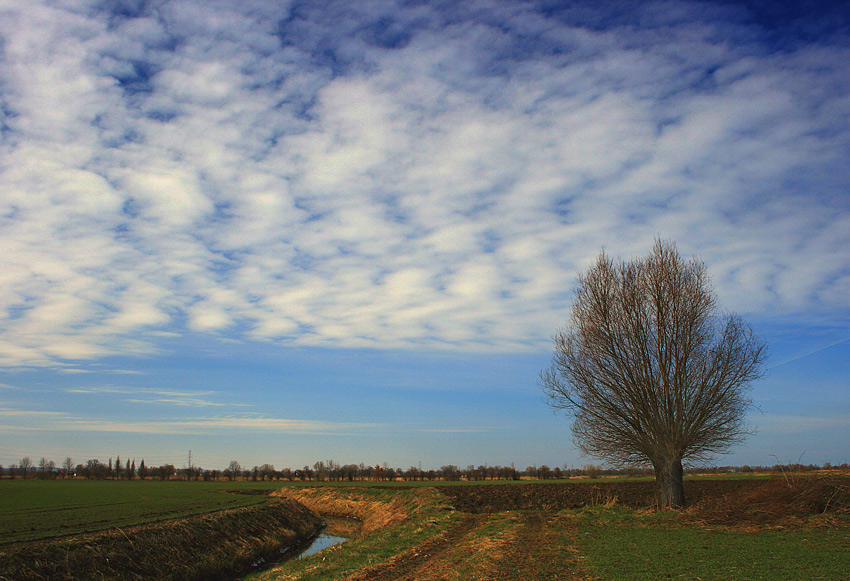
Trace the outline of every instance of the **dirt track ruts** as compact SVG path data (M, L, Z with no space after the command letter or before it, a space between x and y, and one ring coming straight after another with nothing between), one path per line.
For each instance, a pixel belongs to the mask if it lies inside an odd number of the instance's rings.
M426 541L388 561L360 571L355 577L351 577L346 581L420 581L425 578L424 571L431 563L439 560L439 556L453 547L472 532L484 524L486 517L482 515L465 515L461 520L436 538Z
M438 537L422 543L389 561L362 570L347 581L437 581L459 578L457 569L462 567L470 581L527 581L531 579L545 579L549 581L572 581L586 578L577 553L564 546L553 536L552 527L563 532L572 528L570 523L565 523L556 515L535 510L515 513L516 525L507 536L500 538L485 535L476 542L489 543L486 558L482 560L479 553L469 549L476 544L475 533L491 519L500 517L491 515L465 515L460 521ZM566 554L576 558L564 558L566 548Z
M546 581L572 581L587 578L581 564L573 533L567 546L560 544L558 540L552 538L552 528L558 527L563 531L575 532L573 522L566 522L560 517L537 510L520 513L516 534L500 550L501 556L495 560L485 578L489 581L527 581L531 579L546 579Z

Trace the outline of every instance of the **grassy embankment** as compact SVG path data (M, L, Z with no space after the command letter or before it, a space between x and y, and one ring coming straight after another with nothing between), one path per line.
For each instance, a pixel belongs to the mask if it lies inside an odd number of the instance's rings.
M347 530L340 534L352 535L350 540L310 557L285 562L262 573L251 575L249 579L309 579L313 581L329 581L349 578L361 570L387 561L442 533L460 518L459 514L451 509L445 498L433 487L406 487L392 488L383 486L359 488L352 487L288 488L281 491L282 497L294 499L311 509L328 516L354 518L362 523L357 531Z
M271 500L264 494L272 487L240 483L234 488L264 492L259 495L226 492L232 485L221 483L80 481L36 482L11 481L0 484L0 579L68 579L89 578L134 579L144 578L215 579L247 571L256 560L277 556L279 551L313 535L321 526L321 519L297 503L281 499Z

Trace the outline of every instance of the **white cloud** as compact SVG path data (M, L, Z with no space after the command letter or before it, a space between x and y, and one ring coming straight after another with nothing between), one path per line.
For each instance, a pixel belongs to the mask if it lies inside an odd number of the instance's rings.
M189 322L188 324L191 329L197 331L211 331L221 329L229 326L232 322L231 318L219 307L206 304L195 304L188 308Z
M424 433L443 433L454 434L477 433L489 433L498 431L502 428L474 428L470 429L466 428L453 429L449 428L450 429L422 429L417 431Z
M602 248L623 258L647 252L655 235L676 239L683 254L699 253L708 265L724 306L754 316L825 314L839 319L847 316L850 231L846 158L850 150L850 84L847 45L826 41L775 48L741 11L685 2L650 4L615 18L601 7L580 6L547 14L528 4L494 2L445 8L307 3L292 11L285 4L179 0L130 18L84 2L7 2L0 8L3 55L0 61L0 272L0 365L46 365L119 353L150 353L163 333L213 333L306 345L521 350L548 344L551 332L565 317L575 276Z
M119 396L123 402L138 404L158 404L170 406L185 407L241 407L245 404L233 403L226 403L218 400L219 393L215 391L163 389L155 388L116 386L97 386L89 387L66 388L66 392L71 394L103 396Z
M305 434L309 435L330 434L353 434L373 431L381 425L370 423L352 423L276 418L250 417L212 417L186 418L163 421L136 421L124 419L117 421L83 417L61 412L22 410L7 408L0 408L0 417L4 420L0 432L8 431L63 432L67 431L80 432L172 435L177 434L213 434L219 436L232 432L247 433ZM39 419L50 420L36 425L32 424L31 419Z

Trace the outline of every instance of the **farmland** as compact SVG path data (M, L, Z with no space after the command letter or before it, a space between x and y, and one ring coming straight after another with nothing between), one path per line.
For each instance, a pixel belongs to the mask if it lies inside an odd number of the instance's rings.
M245 489L265 484L267 488L274 488L270 483L213 483L201 485L194 483L175 481L98 481L78 480L44 481L2 480L0 484L0 544L21 541L30 541L151 522L255 504L263 500L262 496L228 493L228 489Z
M272 518L271 508L278 503L289 513L274 517L292 520L295 509L319 515L351 540L307 559L283 562L253 576L258 580L409 579L493 579L653 579L661 577L703 579L806 578L842 579L850 567L850 478L838 475L787 482L782 479L690 479L686 486L693 504L680 512L657 512L649 507L652 485L648 480L571 483L493 483L486 485L373 486L361 482L356 486L307 486L278 483L98 482L0 482L4 502L0 506L0 553L42 546L43 555L53 546L90 547L111 542L113 562L120 551L141 553L146 536L155 537L174 522L182 523L179 534L214 534L220 521L205 528L191 523L203 521L208 513L244 515L237 527L252 526L251 520ZM272 497L235 492L275 491ZM35 530L21 531L21 522L32 523ZM245 536L248 541L269 533L257 532ZM54 523L36 526L36 519Z

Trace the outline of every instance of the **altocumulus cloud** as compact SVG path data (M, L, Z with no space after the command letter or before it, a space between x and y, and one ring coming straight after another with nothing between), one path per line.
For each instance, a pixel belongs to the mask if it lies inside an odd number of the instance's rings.
M617 255L644 253L654 235L675 239L684 253L697 253L709 264L724 305L749 314L847 316L850 281L850 172L850 54L844 20L811 18L805 31L780 20L759 19L755 7L704 2L640 2L611 11L594 3L480 2L300 2L177 0L7 0L0 5L0 296L0 364L42 366L115 354L149 353L163 334L197 332L299 345L516 351L543 345L569 302L573 278L604 246Z

